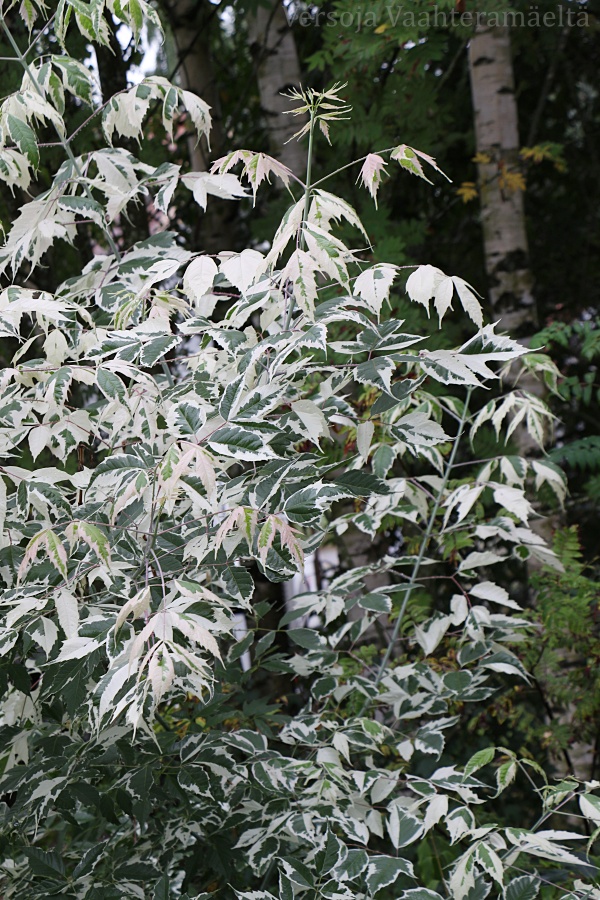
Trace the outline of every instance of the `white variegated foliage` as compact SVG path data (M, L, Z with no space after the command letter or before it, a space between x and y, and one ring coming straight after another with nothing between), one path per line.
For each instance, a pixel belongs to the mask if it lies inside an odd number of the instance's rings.
M199 205L247 196L231 167L240 162L253 192L273 174L293 187L293 173L265 154L236 150L207 172L183 175L169 162L155 169L120 148L107 147L76 158L67 154L49 189L24 204L0 251L0 268L10 280L0 294L0 333L21 347L0 378L0 534L2 698L0 712L4 850L0 873L3 897L172 897L309 898L438 900L439 896L534 898L541 884L540 859L560 869L569 898L593 896L592 872L572 831L528 830L536 818L528 809L522 829L495 823L488 810L492 764L499 794L529 762L502 748L481 750L462 768L453 764L457 704L485 702L498 674L527 679L514 647L528 623L505 588L492 580L501 563L529 555L556 566L555 556L532 529L527 487L547 485L563 501L564 481L547 461L497 456L467 478L453 467L461 439L489 421L504 436L523 422L541 443L548 414L538 401L519 392L492 399L476 415L445 386L490 387L499 366L521 355L522 347L484 322L477 295L463 280L422 265L407 280L408 297L445 317L455 297L479 330L459 349L433 349L387 313L391 290L400 273L393 265L357 266L361 256L334 234L341 219L355 228L364 248L366 236L355 211L342 199L317 189L291 204L266 256L253 249L212 257L185 250L169 231L120 250L110 228L132 203L148 197L167 216L177 187L190 189ZM25 71L21 92L5 99L0 110L0 177L11 187L26 188L39 165L38 125L52 125L64 141L64 90L92 105L97 92L87 68L67 55L64 41L73 23L88 41L107 43L107 10L139 37L145 21L156 27L156 12L143 0L60 0L52 25L63 54L36 62ZM240 612L253 621L254 571L277 583L303 572L305 552L356 530L371 537L390 524L423 530L420 550L337 572L322 590L299 594L280 623L293 652L268 656L275 633L237 635ZM347 662L381 616L402 617L411 593L459 533L469 549L453 552L447 576L456 588L445 609L401 634L403 658L349 669ZM210 112L206 103L154 76L109 101L101 114L105 137L140 138L150 104L159 104L167 134L184 109L199 134L209 136ZM92 221L100 230L103 251L50 294L22 285L57 241L74 241L79 223ZM303 707L295 715L264 721L251 705L228 706L227 696L261 672L294 675ZM575 800L594 828L600 823L597 783L545 788L545 811L559 810ZM447 842L449 867L434 888L423 881L417 848L433 830ZM324 130L344 109L336 89L299 94ZM402 144L390 157L421 178L433 159ZM188 876L197 855L224 868L217 887ZM371 153L360 172L375 198L385 161ZM30 29L49 11L41 0L24 0L22 10ZM439 664L434 653L453 634L454 664ZM183 727L177 717L192 700L203 714ZM356 439L357 453L344 457L335 449L341 437ZM253 672L242 677L239 656L253 652ZM360 391L372 397L366 415L354 401ZM414 478L405 474L414 458L426 464ZM323 627L297 625L314 617Z

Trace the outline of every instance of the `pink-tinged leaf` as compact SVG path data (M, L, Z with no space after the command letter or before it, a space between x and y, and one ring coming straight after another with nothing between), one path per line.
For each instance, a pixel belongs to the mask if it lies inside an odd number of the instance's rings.
M411 148L417 156L424 160L430 165L445 178L450 182L452 181L443 171L437 164L435 159L427 154L421 151Z
M331 147L331 142L330 137L329 128L326 122L321 118L319 118L319 126L322 133L326 139Z
M173 627L189 638L192 642L197 644L207 650L213 655L220 659L220 651L216 640L205 626L206 620L198 616L187 614L180 614L172 613Z
M248 530L251 526L248 523L252 521L254 511L246 507L235 507L229 514L220 527L215 538L217 551L219 549L225 538L228 533L236 528L242 530L245 535L248 536Z
M259 555L262 562L265 563L268 553L273 543L276 533L276 529L274 520L274 516L269 516L262 527L258 537L258 543Z
M400 145L391 152L391 159L398 161L401 166L413 174L418 176L431 183L430 179L425 175L423 168L413 149L405 145Z
M369 191L374 201L376 209L377 207L377 193L382 179L382 175L387 173L384 159L377 154L368 154L360 172L359 178L361 179L362 183Z
M134 619L149 611L151 595L149 586L144 588L127 601L121 609L117 617L114 627L115 635L119 629L131 612L133 615Z
M281 544L287 548L295 561L299 572L303 572L304 568L304 556L303 549L300 543L296 530L291 527L287 522L283 521L278 517L275 517L275 524L280 536Z
M48 530L46 540L46 545L48 552L48 558L54 567L59 571L63 578L67 578L67 553L60 541L57 534L50 530Z
M200 479L204 487L209 498L214 497L216 492L216 473L214 468L213 461L209 453L200 446L195 449L195 473Z
M214 162L210 170L211 174L217 173L221 174L225 174L239 162L243 160L244 164L252 155L250 151L240 149L232 152Z
M431 183L430 179L426 176L420 161L422 159L449 181L451 181L439 167L434 158L420 151L403 144L395 148L391 154L391 159L397 160L401 166L416 175Z
M78 540L80 540L87 544L95 553L98 558L107 565L110 563L110 549L108 539L100 529L94 525L83 521L74 521L66 528L66 537L72 545Z
M273 174L281 180L286 188L290 179L293 175L292 171L286 166L272 157L263 153L257 153L252 160L246 163L244 171L252 186L253 193L255 199L257 190L264 179L270 184L269 175Z
M244 166L242 174L246 176L251 185L255 201L258 187L265 180L270 184L270 175L272 174L279 178L287 188L290 179L293 175L292 171L282 163L267 154L246 150L237 150L216 161L211 168L211 173L218 172L222 174L226 173L238 163L243 162Z
M58 536L51 529L47 529L39 532L31 539L26 549L25 555L18 570L18 580L20 580L31 562L32 563L41 548L45 547L49 559L52 564L59 572L63 578L67 578L67 554Z

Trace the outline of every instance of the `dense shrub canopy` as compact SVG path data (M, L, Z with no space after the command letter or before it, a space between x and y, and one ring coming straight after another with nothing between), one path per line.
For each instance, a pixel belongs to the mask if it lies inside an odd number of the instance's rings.
M0 175L24 200L0 251L5 284L0 297L0 327L13 355L0 380L2 628L0 632L3 896L93 898L359 898L534 898L541 889L581 898L596 896L590 835L600 823L597 783L548 782L540 764L512 747L464 743L465 709L480 709L505 679L528 680L517 651L530 622L494 573L528 559L560 572L559 559L531 527L530 487L564 497L563 477L551 461L502 456L473 461L466 445L491 424L499 437L525 425L540 444L551 417L542 402L517 387L495 390L499 369L515 362L552 376L552 366L483 320L477 295L465 281L428 265L408 268L369 261L367 233L352 206L326 190L312 166L315 141L350 113L338 85L325 92L295 91L290 99L308 140L306 183L266 154L236 149L207 172L186 172L170 161L154 165L134 157L131 142L142 138L146 116L158 110L169 135L185 111L199 137L210 135L210 110L203 100L155 75L101 104L89 69L67 49L77 30L89 44L108 42L106 9L139 37L146 17L156 29L158 17L144 1L60 2L43 33L52 53L21 52L5 13L0 21L22 73L21 87L2 101ZM168 220L181 193L189 190L200 207L252 197L272 177L285 183L292 201L267 249L209 255L187 246L167 227L128 246L123 237L127 217L144 204ZM281 607L263 587L304 576L306 557L327 543L362 548L386 529L395 535L379 558L341 566L319 588L305 585ZM412 333L397 315L392 292L401 290L446 325L446 315L468 317L472 335L457 349L444 349L438 333ZM435 159L401 144L357 162L362 183L376 198L384 166L400 166L416 177L440 177ZM75 155L63 115L73 97L101 114L105 146ZM36 280L49 255L85 236L95 249L85 266L40 288ZM45 190L24 194L45 164L48 129L60 159ZM527 809L516 818L502 799L515 781L526 783ZM47 12L32 0L22 6L31 21Z

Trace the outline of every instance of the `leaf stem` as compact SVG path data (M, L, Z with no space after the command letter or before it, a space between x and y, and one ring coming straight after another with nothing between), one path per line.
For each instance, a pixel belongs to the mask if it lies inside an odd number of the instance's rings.
M458 429L439 490L436 497L422 542L411 575L389 644L381 663L375 679L374 686L378 687L384 675L397 641L409 601L416 586L419 573L422 564L433 532L437 515L454 465L457 452L464 430L468 414L469 403L473 388L469 386ZM362 716L370 701L367 697L360 712Z
M313 184L313 187L316 187L343 171L356 165L361 162L364 162L369 154L366 154L338 168L324 176ZM391 147L378 151L374 151L379 155L390 152L396 148Z
M308 219L312 187L311 181L314 135L316 119L316 111L311 108L310 117L309 139L307 155L307 168L304 199L304 209L302 219L300 226L301 234L301 244L304 244L304 226ZM295 306L295 297L291 295L283 327L284 332L289 330Z

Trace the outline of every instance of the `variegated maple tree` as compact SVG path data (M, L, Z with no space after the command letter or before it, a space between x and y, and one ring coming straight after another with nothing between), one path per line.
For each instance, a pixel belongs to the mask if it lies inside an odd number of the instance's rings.
M50 125L65 156L49 187L25 200L0 249L5 284L0 295L0 332L15 352L0 381L2 627L0 631L2 895L7 898L237 897L258 900L393 898L534 898L539 890L595 898L594 870L571 823L577 813L595 829L600 823L598 784L549 783L538 763L502 746L468 751L456 726L462 708L491 696L498 675L527 679L514 648L528 622L490 570L529 556L556 566L554 555L531 528L527 485L547 485L561 498L564 483L550 463L505 456L470 464L464 440L490 421L499 436L525 424L541 442L548 415L542 404L516 389L477 410L470 399L525 349L484 322L478 298L467 283L427 265L414 268L405 283L409 298L445 317L456 300L474 323L474 335L458 349L434 349L390 313L389 293L404 274L395 265L371 264L334 233L341 219L369 242L354 209L313 178L313 141L349 111L340 90L293 92L296 113L307 114L308 160L306 182L266 155L238 149L205 172L185 173L168 161L155 168L110 142L119 137L142 139L146 114L158 106L168 135L184 109L199 136L209 137L211 111L200 99L156 76L102 102L89 69L66 51L71 28L92 44L107 42L110 17L139 36L146 20L157 28L156 14L144 0L60 0L50 18L42 0L24 0L21 9L33 36L29 49L21 48L7 21L14 4L4 2L0 24L23 74L20 91L4 98L0 110L0 174L10 188L25 193L43 161L40 127ZM182 244L168 229L125 247L121 226L130 204L145 203L169 218L177 191L189 189L199 205L244 198L272 176L282 179L293 199L266 255L253 248L214 257ZM322 587L290 597L278 630L261 626L268 603L256 597L253 575L276 584L303 574L306 557L324 543L358 533L370 540L391 523L417 535L414 552L392 552L372 564L340 568ZM94 239L94 258L51 291L35 286L45 253L59 241L73 242L82 229ZM363 183L375 198L388 163L424 178L434 159L403 144L359 161ZM106 147L76 156L63 117L69 94L101 118ZM530 779L530 803L519 826L499 820L495 799L518 775ZM451 585L445 604L428 618L414 614L414 599L432 577ZM285 677L293 697L266 705L256 690L261 678ZM444 852L432 868L428 849L441 844ZM48 35L57 54L38 53ZM338 452L349 435L357 452ZM412 457L422 466L408 478Z

